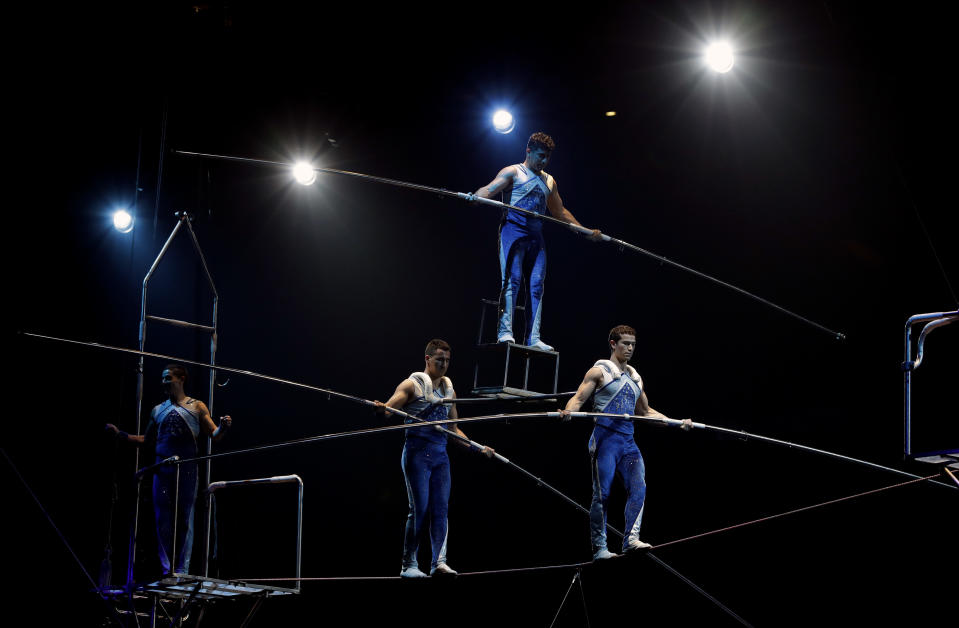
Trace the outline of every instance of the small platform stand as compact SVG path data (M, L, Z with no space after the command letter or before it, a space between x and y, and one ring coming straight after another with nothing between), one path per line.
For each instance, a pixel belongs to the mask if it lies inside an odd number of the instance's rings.
M476 348L477 354L474 375L472 394L476 396L511 399L557 393L559 368L559 352L542 350L512 342L499 343L495 342L495 326L492 340L484 335L488 310L498 311L499 301L481 298L481 311L479 331ZM552 375L542 369L536 374L535 383L545 387L551 386L551 391L538 392L529 389L532 362L548 365L551 361ZM496 373L496 380L487 379L481 384L481 366L484 374L490 371ZM524 306L517 306L514 310L525 311ZM521 362L522 372L518 374L519 369L517 362ZM511 373L511 360L513 368Z

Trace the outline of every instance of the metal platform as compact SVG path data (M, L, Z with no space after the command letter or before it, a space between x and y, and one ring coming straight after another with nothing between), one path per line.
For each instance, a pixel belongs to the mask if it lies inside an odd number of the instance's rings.
M919 454L913 458L915 461L924 463L942 465L955 471L959 471L959 449L947 451L937 452L933 453Z
M270 586L250 583L237 580L224 580L189 574L173 574L154 582L136 585L134 594L156 594L165 599L176 600L180 599L209 600L234 599L242 597L272 597L299 594L299 589ZM129 597L129 591L124 588L110 588L99 590L103 596L111 598Z
M517 399L530 398L545 402L553 402L558 401L558 397L551 394L543 394L528 390L505 386L493 386L489 387L482 387L474 389L473 393L480 397L504 399Z
M472 394L478 396L494 396L505 399L553 394L557 394L559 367L559 353L555 351L547 351L511 342L478 344L475 348L478 353L474 371ZM529 390L530 366L534 359L537 363L552 361L551 391L541 392ZM510 363L515 358L523 361L523 365L520 385L510 385ZM488 380L481 385L481 363L485 357L493 362L487 362L485 370L496 372L495 384ZM514 375L513 380L518 379Z

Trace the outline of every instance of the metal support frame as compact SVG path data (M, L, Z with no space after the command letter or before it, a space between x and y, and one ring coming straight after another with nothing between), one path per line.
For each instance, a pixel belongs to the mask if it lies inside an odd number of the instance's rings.
M477 349L484 352L501 352L505 354L504 363L502 385L490 386L479 386L479 375L480 365L478 359L474 367L474 376L472 394L477 395L496 395L508 398L528 396L538 396L542 393L533 392L528 390L528 382L531 360L538 357L553 358L554 362L552 390L547 393L556 394L558 390L559 358L559 353L555 351L545 351L515 343L503 343L483 344L477 345ZM522 387L518 388L509 386L509 374L510 360L514 354L518 354L524 361L524 366Z
M476 348L483 352L498 351L505 351L505 362L502 386L479 386L479 359L474 366L473 394L498 396L504 398L511 398L536 395L528 390L528 383L530 364L533 357L540 356L551 356L555 357L552 395L558 391L559 353L555 351L545 351L513 342L509 343L484 342L484 334L486 323L486 312L489 307L498 307L500 302L489 299L481 299L481 313ZM511 357L514 352L519 354L524 360L523 385L519 388L509 386L509 366ZM524 306L516 306L513 310L525 310Z
M296 584L292 591L297 593L300 591L302 534L303 496L304 485L302 480L297 474L233 481L220 481L209 484L206 493L211 494L215 491L223 488L237 486L246 486L262 484L298 483L298 488L296 558Z
M214 368L217 345L217 320L218 294L203 253L191 224L192 218L187 212L176 212L177 223L142 281L141 310L139 325L139 351L145 350L147 320L184 328L197 329L208 332L211 336L210 351L209 392L207 405L212 415L216 373ZM206 325L149 315L147 313L147 299L149 283L176 236L183 228L189 233L190 239L199 258L206 278L213 294L212 315L212 325ZM140 483L137 481L128 558L127 585L133 587L136 541L136 535L139 529ZM137 367L137 388L135 409L136 415L136 433L140 434L142 430L141 420L143 405L144 379L144 356L140 355ZM210 536L210 519L209 498L207 493L203 509L205 515L204 538L203 574L207 576ZM204 485L208 486L210 482L211 462L208 458L205 465ZM207 436L204 453L210 454L212 439ZM135 470L140 468L139 449L135 457ZM175 561L175 554L171 560Z
M904 376L904 456L913 457L911 434L911 398L912 372L920 366L923 357L924 343L927 335L936 328L941 327L956 321L959 317L959 310L950 312L939 312L913 315L906 322L904 334L904 361L902 365ZM922 322L926 322L918 338L916 359L912 360L912 326Z

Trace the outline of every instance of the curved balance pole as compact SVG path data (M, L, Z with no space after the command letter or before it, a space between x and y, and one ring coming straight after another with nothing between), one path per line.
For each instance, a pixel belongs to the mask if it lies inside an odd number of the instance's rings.
M19 332L26 336L88 347L158 358L235 373L323 393L371 407L376 407L375 402L351 395L294 381L221 365L212 366L204 363L167 355L153 353L95 343L24 332ZM693 422L687 425L692 429L703 429L734 436L743 440L751 439L819 454L894 473L916 479L922 477L904 471L844 455L791 442L733 429ZM188 460L195 461L313 442L405 429L409 429L412 425L392 425L310 437L268 445L201 456ZM574 412L569 415L576 418L603 416L650 423L670 427L683 427L683 421L666 417L586 412ZM443 423L466 423L523 418L561 418L560 412L550 412L488 415L447 420ZM390 408L390 412L406 418L417 419L402 411ZM952 489L951 485L933 481L932 482Z
M508 209L529 215L544 221L554 223L584 235L591 235L593 231L550 216L490 199L479 197L472 193L464 193L360 173L330 168L313 167L314 172L343 175L372 182L396 186L464 200L502 209ZM601 240L615 244L621 250L627 249L655 259L662 264L666 264L735 291L756 301L779 311L831 335L838 340L845 340L845 334L833 330L741 288L622 240L603 234ZM292 168L293 164L274 161L178 150L173 150L175 154L191 157L203 158L277 167Z

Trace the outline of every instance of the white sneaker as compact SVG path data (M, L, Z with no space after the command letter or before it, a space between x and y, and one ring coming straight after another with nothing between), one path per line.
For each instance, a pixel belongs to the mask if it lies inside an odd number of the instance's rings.
M430 576L439 577L455 577L459 573L452 569L445 563L439 563L430 571Z
M497 338L497 343L515 343L515 338L510 334L503 334Z
M428 577L426 573L423 572L413 565L412 567L408 567L401 570L400 577L405 578L424 578Z
M553 351L554 347L547 344L540 340L536 341L538 342L529 345L529 347L544 351Z
M651 544L644 542L638 539L631 539L624 548L624 552L630 552L634 551L647 550L653 546Z
M618 556L618 554L611 552L607 548L602 548L593 553L593 559L594 561L610 559Z

